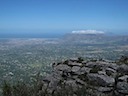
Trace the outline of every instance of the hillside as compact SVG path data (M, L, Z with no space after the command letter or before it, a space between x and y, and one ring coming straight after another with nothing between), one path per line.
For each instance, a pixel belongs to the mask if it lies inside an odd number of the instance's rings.
M128 94L128 57L124 56L122 56L118 61L114 62L107 61L103 60L97 60L93 59L89 60L85 60L80 57L78 58L73 58L57 63L53 63L52 66L53 70L52 70L51 74L50 74L43 78L39 78L39 74L37 74L36 81L36 82L29 85L24 83L18 83L17 85L13 85L12 88L8 83L8 86L6 82L3 88L3 93L5 93L5 95L3 96L127 96ZM10 94L12 95L7 95Z

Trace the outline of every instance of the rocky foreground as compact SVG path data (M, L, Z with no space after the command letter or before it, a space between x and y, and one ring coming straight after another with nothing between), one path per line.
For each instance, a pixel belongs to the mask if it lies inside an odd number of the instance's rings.
M43 79L43 83L42 88L39 94L44 93L48 94L48 96L89 96L128 96L128 65L126 64L120 63L122 64L118 64L103 60L94 60L86 61L80 58L76 59L71 59L58 63L54 63L53 66L53 71L50 75Z

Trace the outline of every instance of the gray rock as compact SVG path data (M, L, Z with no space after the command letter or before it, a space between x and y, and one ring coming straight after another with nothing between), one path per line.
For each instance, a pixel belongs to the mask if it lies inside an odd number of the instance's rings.
M117 73L116 70L115 70L111 68L106 68L106 74L109 76L116 77Z
M117 92L117 90L114 91L114 96L127 96L127 95Z
M82 64L85 64L85 66L88 61L82 61Z
M105 68L106 68L110 66L110 63L102 61L98 61L96 62L98 66Z
M105 61L101 61L91 62L82 61L82 63L78 63L78 58L74 58L76 59L72 59L62 62L53 64L53 69L52 73L45 78L44 78L42 82L45 84L44 89L48 89L48 93L52 93L55 90L61 90L61 85L65 85L66 89L73 89L73 92L76 92L78 88L82 88L83 87L88 89L86 90L90 95L87 96L91 96L113 96L114 93L116 96L127 96L128 94L128 65L122 64L124 65L119 65ZM119 77L120 76L122 77ZM93 92L93 95L92 94Z
M77 79L78 77L78 75L72 75L71 79L72 78L73 79Z
M70 66L82 66L82 63L71 62L67 64Z
M90 62L86 63L86 65L84 66L91 68L98 67L105 70L106 68L110 68L114 70L117 70L119 66L118 65L114 63L110 63L101 61L97 61L95 62Z
M92 68L98 66L96 67L101 67L105 68L108 67L109 63L101 61L98 61L94 62L88 62L86 65L86 67Z
M126 82L118 82L117 85L117 90L119 93L126 94L128 95L128 83Z
M71 67L70 67L67 65L61 64L57 66L53 69L55 70L62 71L71 72Z
M86 67L82 67L80 70L81 75L82 74L85 74L90 72L91 68Z
M65 84L72 85L76 85L76 81L74 80L65 80L65 82L64 80Z
M75 94L73 94L73 96L78 96Z
M87 85L85 81L84 83L84 81L77 78L76 81L77 84L83 85Z
M73 72L77 73L80 69L80 67L78 66L73 66L72 68L72 72Z
M97 64L96 62L88 62L87 64L86 62L86 67L93 68L93 67L98 65Z
M44 78L43 79L44 82L49 83L51 83L49 82L56 80L54 81L58 80L56 81L62 80L62 74L60 70L60 72L56 71L54 72L53 73L49 75Z
M55 78L53 78L49 84L49 88L53 89L57 89L56 88L58 85L60 81L61 80L59 80Z
M47 83L41 82L43 83L42 90L46 91L45 90L47 89L48 85Z
M78 85L77 85L75 80L68 80L64 81L64 82L68 89L69 86L69 88L73 88L73 91L76 91L78 89Z
M125 64L123 64L119 66L117 70L119 73L126 74L128 75L128 66Z
M109 92L113 90L113 88L111 87L95 87L95 89L101 92Z
M98 71L98 74L101 75L106 75L106 72L104 71Z
M124 76L118 78L119 81L128 82L128 75L124 75Z
M87 75L89 82L92 82L95 86L95 84L101 86L114 86L115 80L114 78L108 76L96 74L91 73Z
M59 64L57 63L53 63L49 65L52 65L53 68Z
M116 70L115 70L111 68L106 68L106 71L109 71L111 73L116 73Z
M57 79L60 80L62 79L63 71L55 71L51 74L52 76L53 77Z
M78 58L70 58L69 60L73 62L77 62L78 60Z
M109 66L108 67L112 69L117 70L119 67L120 66L115 63L110 63L108 64Z
M113 68L111 69L117 70L117 69L119 66L115 63L111 63L103 61L97 61L96 64L101 67L105 68L109 67L107 68Z
M51 91L55 89L56 89L56 86L57 88L59 81L60 83L60 80L55 78L51 75L48 76L44 79L43 80L44 84L48 86L49 90L51 90Z
M43 79L44 82L49 83L50 83L50 82L54 77L51 75L49 75L44 78Z

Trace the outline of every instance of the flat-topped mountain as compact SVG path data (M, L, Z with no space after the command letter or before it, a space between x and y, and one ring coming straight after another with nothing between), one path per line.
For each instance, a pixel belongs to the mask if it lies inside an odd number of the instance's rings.
M68 33L70 34L66 34L64 37L69 40L74 39L78 40L79 38L79 40L86 39L93 39L100 38L106 36L103 34L98 34L86 33L87 34L81 33Z
M115 43L119 44L117 43L122 44L127 44L128 40L128 35L123 36L125 35L113 35L104 33L100 34L102 33L67 33L69 34L65 34L62 39L63 43L66 44L111 44L112 43L117 44Z

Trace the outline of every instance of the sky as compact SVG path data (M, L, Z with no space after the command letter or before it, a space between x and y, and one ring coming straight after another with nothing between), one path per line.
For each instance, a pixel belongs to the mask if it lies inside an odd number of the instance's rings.
M94 30L111 31L118 32L116 31L123 32L128 32L128 0L0 0L0 32L29 32L57 32L55 31L62 32L67 32L77 30Z

